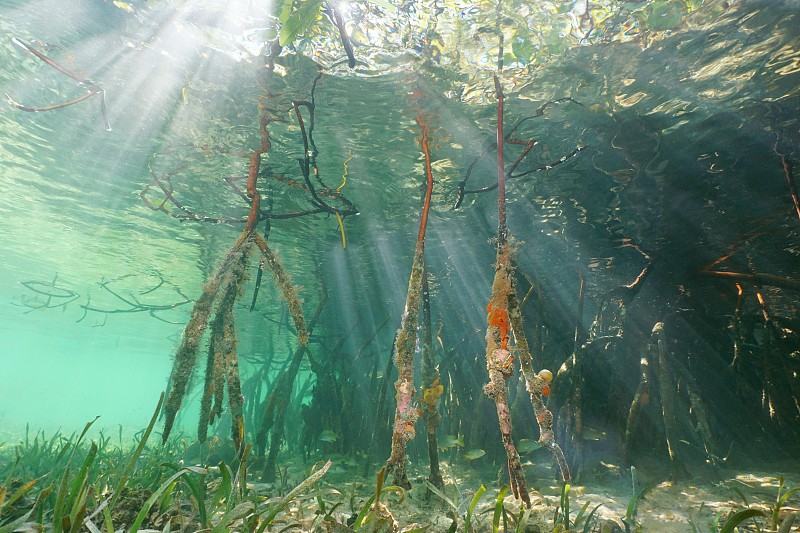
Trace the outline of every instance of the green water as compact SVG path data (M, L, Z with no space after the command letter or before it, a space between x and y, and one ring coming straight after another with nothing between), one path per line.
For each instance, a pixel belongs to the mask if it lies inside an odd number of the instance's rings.
M491 76L497 72L506 97L505 131L524 118L516 138L538 141L517 172L552 166L508 182L508 227L516 240L515 267L530 339L541 316L542 349L534 365L557 370L571 355L576 323L590 346L585 350L584 426L605 436L586 447L585 470L620 457L628 411L654 324L665 321L673 356L695 381L715 439L714 456L741 464L798 457L800 436L800 211L791 200L800 160L800 5L794 0L764 2L643 0L632 2L520 2L495 4L445 1L396 3L395 14L382 5L352 2L349 13L357 66L349 69L335 27L323 16L280 55L263 104L274 113L258 186L278 214L311 208L298 163L305 152L291 101L315 99L314 137L321 179L358 208L341 222L325 213L273 221L268 240L299 288L307 320L326 297L309 350L334 378L343 401L319 391L317 371L303 362L290 409L286 457L301 450L301 403L344 401L332 428L341 436L333 443L314 441L313 450L388 456L388 439L376 450L364 437L387 420L374 420L377 395L403 313L425 179L417 115L429 122L434 185L425 251L430 278L434 343L446 391L439 435L466 435L466 449L487 450L484 467L505 465L493 405L484 397L486 304L490 298L497 226L497 191L467 195L456 210L459 186L476 157L467 190L484 187L496 181L496 94ZM94 430L131 435L146 426L167 378L193 303L244 225L178 219L148 208L139 193L156 179L169 180L186 209L210 218L245 219L249 206L224 180L247 176L250 155L260 142L258 100L265 94L263 57L280 24L262 2L64 2L6 0L0 4L0 87L10 98L27 106L47 106L77 98L86 90L10 40L15 37L105 89L107 132L97 96L64 108L34 113L0 105L0 442L19 440L27 428L70 433L100 415ZM254 259L236 308L238 349L246 403L260 406L297 343L284 300L267 272L254 309L249 310L259 261ZM645 413L642 442L634 447L634 462L661 472L669 463L659 412ZM197 374L178 418L178 429L190 439L195 433L205 354L201 345ZM652 258L652 266L622 313L608 297L634 283ZM532 412L515 412L515 438L537 438ZM549 407L557 416L573 385L556 379ZM410 455L419 468L427 464L423 431L418 427ZM691 429L696 414L684 396L683 426ZM705 269L746 274L734 279L699 275ZM506 166L519 156L522 147L506 143ZM694 439L687 460L705 462ZM503 70L496 69L500 32L504 40ZM581 275L586 280L583 315L578 314ZM164 199L156 187L145 195L153 203ZM248 439L260 422L245 419ZM745 297L737 315L737 280ZM227 437L230 428L223 423L211 431ZM686 381L677 377L676 389L686 395ZM618 339L590 345L604 334ZM733 365L736 342L744 353ZM259 371L270 378L257 388ZM516 375L507 383L518 394Z

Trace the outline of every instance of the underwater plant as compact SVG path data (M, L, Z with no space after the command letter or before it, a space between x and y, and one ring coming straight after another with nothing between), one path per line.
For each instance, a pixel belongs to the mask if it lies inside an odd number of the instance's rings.
M143 432L135 448L124 452L122 447L110 448L107 437L86 445L82 442L95 421L88 423L79 435L66 438L58 434L46 441L38 436L16 448L16 462L0 473L8 476L0 486L0 528L1 532L44 530L65 532L125 530L131 532L153 528L189 531L204 530L222 532L245 528L250 531L266 531L279 523L294 522L287 518L287 508L325 475L332 463L316 464L303 480L283 497L269 498L247 488L247 454L242 458L236 472L223 461L215 468L179 464L180 452L172 439L167 446L148 448L148 438L157 420L161 405L160 400L149 426ZM35 472L40 475L24 483L17 476ZM61 441L58 447L47 444Z
M784 491L785 480L782 474L778 478L778 484L776 496L774 502L766 502L762 506L750 505L742 493L744 508L737 510L725 519L720 529L720 533L732 533L748 521L752 521L757 531L764 531L784 533L789 533L798 519L798 511L794 508L786 509L787 503L795 494L800 493L800 487L795 487ZM762 524L766 525L766 529L762 529Z
M587 501L583 504L574 518L570 517L570 497L571 485L563 482L560 497L560 502L554 513L552 533L562 533L582 531L584 533L588 533L593 530L592 528L595 522L595 514L603 504L598 504L590 511L588 515L586 513L591 503Z
M384 487L386 469L384 466L376 475L376 491L363 505L352 525L352 531L383 532L396 532L398 528L394 518L385 505L381 501L382 493L394 491L399 493L400 497L398 503L401 503L405 497L405 491L402 487L395 485Z
M476 530L473 524L473 517L475 513L475 508L487 490L486 485L482 484L475 492L467 504L467 500L459 500L458 495L458 491L455 492L455 501L447 496L443 491L436 487L430 482L426 481L429 490L449 506L448 516L452 521L448 531L450 533L455 533L463 514L464 531L467 533L474 533ZM509 487L505 486L500 489L493 519L493 524L496 520L499 524L499 519L502 506L502 501Z

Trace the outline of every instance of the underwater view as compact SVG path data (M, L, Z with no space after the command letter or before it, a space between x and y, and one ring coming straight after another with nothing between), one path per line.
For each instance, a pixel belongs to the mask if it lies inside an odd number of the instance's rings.
M800 0L1 0L0 10L0 303L0 532L311 532L800 532Z

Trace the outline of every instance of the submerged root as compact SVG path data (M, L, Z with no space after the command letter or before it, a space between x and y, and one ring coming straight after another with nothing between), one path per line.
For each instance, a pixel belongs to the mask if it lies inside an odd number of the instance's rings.
M553 414L547 409L544 399L550 392L550 383L552 379L552 372L543 368L539 373L534 372L533 362L524 328L520 307L515 293L513 290L509 296L509 315L515 341L515 346L520 362L521 369L539 429L539 444L546 448L552 453L560 468L563 482L568 482L571 477L570 470L562 449L556 442L553 427Z
M427 271L426 267L423 263L422 296L422 361L421 368L422 390L422 415L425 421L430 469L429 482L440 490L444 490L444 481L440 469L438 454L438 444L436 429L441 419L439 411L440 399L444 392L440 373L436 363L433 345L430 304L430 296Z
M263 255L267 265L273 274L275 281L286 301L290 315L294 323L298 341L301 346L307 346L308 342L308 333L300 299L297 294L297 289L292 283L291 277L284 268L278 257L271 249L264 238L256 234L254 237L255 243L259 248Z
M513 374L514 357L507 347L509 340L509 299L513 291L513 272L510 248L503 231L503 235L498 244L496 269L492 289L492 297L487 307L486 360L489 383L484 386L484 393L495 403L502 440L507 455L510 485L515 498L522 500L527 508L531 503L519 455L513 443L511 413L509 406L505 380Z
M392 440L392 450L386 466L386 473L393 475L393 484L410 489L406 468L406 445L415 435L415 424L419 414L414 401L415 394L413 357L416 346L419 307L421 295L424 264L422 248L417 247L412 267L403 319L395 339L395 363L398 370L398 378L395 384L396 392L396 404Z
M195 366L198 347L208 324L209 317L214 303L217 299L221 289L229 287L233 281L231 277L231 271L236 270L236 265L246 258L250 242L250 234L243 232L236 241L225 258L203 288L202 294L193 307L190 320L184 330L182 341L176 355L169 381L169 392L164 406L165 424L162 438L165 443L174 424L175 418L187 391L187 386Z

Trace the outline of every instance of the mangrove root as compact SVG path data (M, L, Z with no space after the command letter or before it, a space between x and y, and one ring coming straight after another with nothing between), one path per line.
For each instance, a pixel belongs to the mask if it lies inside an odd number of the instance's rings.
M395 338L395 364L398 370L398 377L395 384L396 394L396 406L392 438L392 450L386 465L386 474L393 474L393 483L404 488L410 488L406 468L406 445L415 435L415 423L419 415L419 410L414 404L415 394L413 356L416 346L418 318L424 268L424 242L433 184L433 180L428 136L429 126L419 111L416 120L422 131L420 142L425 161L426 180L427 184L421 211L418 235L401 326Z

